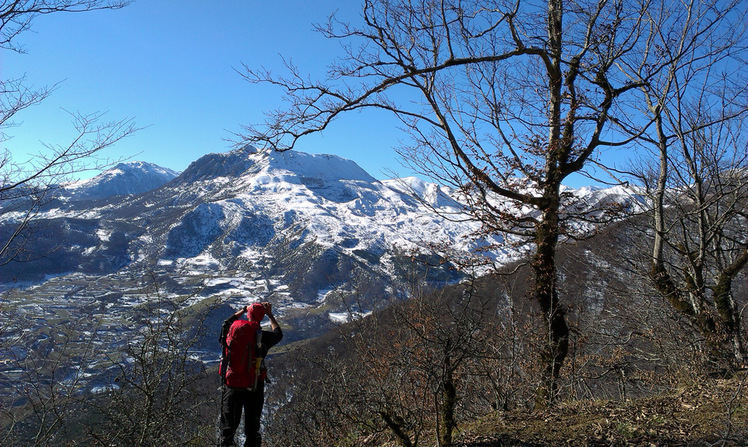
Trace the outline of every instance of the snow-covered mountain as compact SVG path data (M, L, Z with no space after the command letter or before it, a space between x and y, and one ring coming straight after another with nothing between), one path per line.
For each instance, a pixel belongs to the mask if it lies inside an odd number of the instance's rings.
M88 306L106 310L104 318L123 318L158 288L158 296L177 299L186 306L206 301L235 307L252 299L270 299L293 329L289 333L291 340L315 335L335 323L406 295L411 282L442 284L457 281L462 275L432 249L437 244L465 256L489 245L494 248L481 254L496 263L507 263L523 255L522 250L496 236L489 240L473 241L478 225L465 217L456 191L414 178L378 181L353 162L336 156L262 150L246 147L232 152L205 155L179 175L144 162L121 165L71 189L76 199L58 201L37 218L40 230L32 234L28 252L36 255L0 268L0 281L6 289L20 283L30 286L17 294L37 306L39 297L55 297L55 305L65 307ZM594 201L603 200L611 191L591 189L578 192ZM13 230L12 212L0 219L0 232ZM214 318L225 318L226 307L217 309Z
M296 152L255 151L248 148L228 154L212 154L194 163L164 191L173 192L179 204L192 205L179 224L169 229L160 258L173 259L177 262L187 262L213 244L223 235L222 244L242 248L235 254L247 260L257 256L256 247L269 243L274 239L292 237L296 244L310 243L350 255L358 250L389 251L394 248L408 250L433 242L448 242L469 249L470 243L464 238L475 226L450 222L423 206L404 183L377 181L352 161L329 155L313 155ZM447 199L438 204L441 212L455 214L461 211L459 203ZM240 175L236 174L236 165L244 167ZM424 197L434 193L423 188Z
M90 179L76 182L65 186L62 191L62 195L73 200L101 199L119 195L129 195L143 193L157 188L175 178L179 173L169 169L150 163L139 161L120 163L96 176Z

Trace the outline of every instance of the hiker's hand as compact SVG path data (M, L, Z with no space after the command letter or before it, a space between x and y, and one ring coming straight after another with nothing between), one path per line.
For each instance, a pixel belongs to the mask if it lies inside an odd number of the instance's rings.
M269 302L263 302L262 304L265 310L265 312L269 317L272 316L272 304Z
M235 319L234 320L239 318L247 311L247 307L243 307L238 310L235 313L231 318Z

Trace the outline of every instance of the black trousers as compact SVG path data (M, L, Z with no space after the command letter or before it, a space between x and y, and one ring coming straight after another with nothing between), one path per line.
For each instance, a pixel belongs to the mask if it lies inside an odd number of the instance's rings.
M260 421L264 400L264 383L260 382L255 392L244 388L232 388L224 386L222 390L222 399L220 425L221 434L220 447L226 447L235 446L235 433L240 423L243 409L244 413L246 439L244 447L261 447Z

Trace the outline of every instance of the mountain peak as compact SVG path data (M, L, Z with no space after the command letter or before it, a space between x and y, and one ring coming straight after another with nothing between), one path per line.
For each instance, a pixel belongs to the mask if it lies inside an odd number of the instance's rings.
M221 153L214 153L206 154L190 164L180 176L180 181L185 182L191 182L208 180L223 177L237 177L241 175L254 164L254 160L250 160L250 156L257 153L256 149L249 144L238 149L229 152Z
M369 182L378 181L359 166L354 161L330 154L312 154L295 151L276 152L278 151L267 151L266 154L268 161L268 169L277 171L282 170L302 178L313 178L326 181L355 180Z
M376 182L375 178L370 175L353 161L329 154L312 154L289 150L281 152L270 149L258 149L248 145L225 153L214 153L203 156L191 164L182 174L182 181L191 182L226 177L260 176L265 175L292 183L304 183L313 179L323 183L345 180Z
M122 162L90 179L76 182L64 188L72 193L72 197L79 200L88 199L100 199L118 195L139 194L159 187L176 177L178 173L170 169L162 167L152 163L141 161Z

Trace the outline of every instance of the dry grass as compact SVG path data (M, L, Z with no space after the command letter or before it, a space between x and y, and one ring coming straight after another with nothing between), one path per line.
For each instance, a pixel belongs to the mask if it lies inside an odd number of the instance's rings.
M560 404L556 408L531 412L516 411L499 413L464 427L455 445L465 447L534 446L748 446L748 372L742 372L739 376L728 380L712 379L690 384L666 395L620 402L608 401L589 401Z

